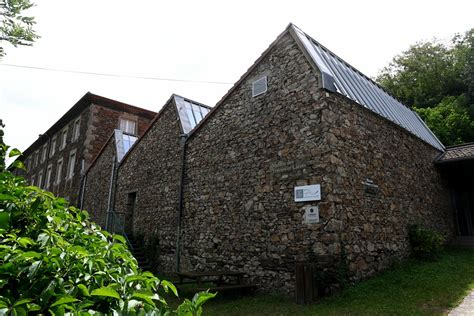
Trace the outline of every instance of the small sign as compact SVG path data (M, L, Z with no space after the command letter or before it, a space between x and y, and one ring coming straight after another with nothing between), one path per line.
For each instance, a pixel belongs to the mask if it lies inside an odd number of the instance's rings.
M305 207L305 211L304 222L308 224L319 223L319 207L317 206L307 206L309 207Z
M322 200L321 199L321 194L320 183L315 185L299 186L295 187L294 191L295 195L295 202L314 201Z

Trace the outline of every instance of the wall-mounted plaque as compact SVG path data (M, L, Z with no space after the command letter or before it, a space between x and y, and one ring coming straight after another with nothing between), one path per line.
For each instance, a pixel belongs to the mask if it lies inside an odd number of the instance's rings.
M295 198L295 202L316 201L321 200L321 191L320 184L314 184L316 185L299 186L295 187L294 190Z
M319 223L320 219L319 218L319 210L318 206L307 206L305 208L304 223L308 224Z

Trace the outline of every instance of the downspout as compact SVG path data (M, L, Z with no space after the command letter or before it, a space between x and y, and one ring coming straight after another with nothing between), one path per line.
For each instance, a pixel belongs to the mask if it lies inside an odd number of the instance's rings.
M87 173L85 173L81 175L81 188L79 205L79 209L82 209L83 207L84 199L85 189L87 182Z
M116 167L116 159L115 155L111 158L113 159L110 180L107 209L106 218L106 223L105 230L109 231L110 227L111 216L113 204L113 199L112 194L113 196L114 183Z
M39 187L42 188L47 189L44 187L45 181L46 183L47 172L47 168L50 156L51 144L51 138L50 136L47 132L43 134L42 135L46 136L48 140L47 139L48 144L47 147L46 158L43 164L44 164L45 169L42 169L45 171L44 175L42 179L42 183L39 184ZM38 158L41 159L41 157ZM40 164L42 164L41 161ZM40 147L41 149L41 146Z
M179 185L178 198L177 221L177 230L176 253L176 272L180 272L180 263L181 241L182 222L183 204L184 206L183 199L184 187L185 165L185 157L186 142L188 138L188 134L180 134L181 156L181 168Z

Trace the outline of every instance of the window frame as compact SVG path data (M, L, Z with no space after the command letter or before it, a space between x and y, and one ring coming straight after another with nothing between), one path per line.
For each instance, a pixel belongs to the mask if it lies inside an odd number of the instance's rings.
M67 138L68 130L68 126L66 126L61 132L61 150L65 148L67 145Z
M52 138L51 143L51 145L49 157L50 157L54 156L56 148L57 136L58 135L54 135Z
M45 162L47 157L47 143L45 144L41 147L41 163Z
M67 170L66 175L66 180L70 180L74 177L76 158L77 160L76 153L76 148L69 153L69 154ZM73 157L73 159L70 158ZM71 162L72 160L72 164ZM72 166L72 170L71 168Z
M57 185L61 183L62 177L63 162L64 162L63 158L60 158L57 163L56 172L55 181L55 185Z
M119 129L125 134L133 135L133 136L137 135L138 124L137 120L135 120L124 118L120 118L119 121ZM128 128L133 122L133 130L131 133ZM122 123L124 123L124 128L122 128Z
M80 125L81 121L80 117L76 119L73 124L73 131L72 140L73 142L79 139L80 135Z
M45 180L45 189L49 189L49 188L51 184L51 180L53 165L51 164L50 163L47 167L46 171Z
M42 186L44 171L42 168L38 173L38 184L37 186L41 188L43 188Z

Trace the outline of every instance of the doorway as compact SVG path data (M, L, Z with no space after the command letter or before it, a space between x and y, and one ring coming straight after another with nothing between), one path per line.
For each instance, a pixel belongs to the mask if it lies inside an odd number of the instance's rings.
M136 204L137 194L136 190L135 192L129 192L127 195L126 208L124 228L126 234L131 237L134 236L133 228L134 224L134 212Z

